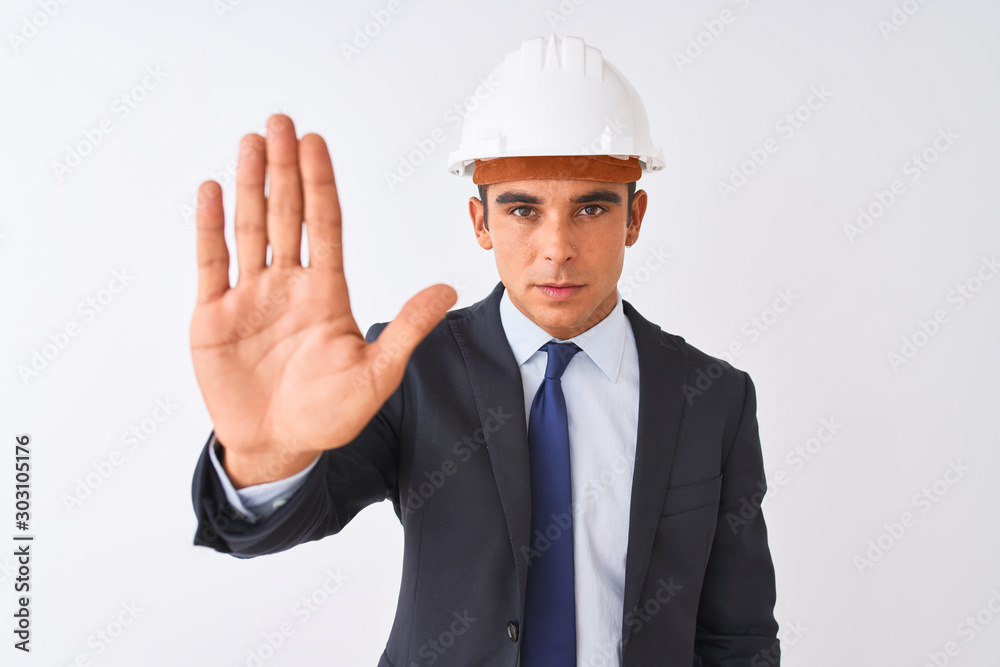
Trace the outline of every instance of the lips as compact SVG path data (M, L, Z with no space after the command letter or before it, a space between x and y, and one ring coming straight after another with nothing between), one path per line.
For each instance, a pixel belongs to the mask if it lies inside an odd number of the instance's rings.
M568 299L576 294L582 289L581 285L565 284L549 284L537 285L538 289L547 297L558 300Z

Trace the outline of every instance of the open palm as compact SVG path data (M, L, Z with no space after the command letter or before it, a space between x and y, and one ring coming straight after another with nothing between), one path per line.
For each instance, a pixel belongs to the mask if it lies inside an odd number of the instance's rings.
M413 296L373 343L367 343L352 314L343 267L341 213L331 160L323 138L310 133L297 140L291 119L278 113L268 120L267 139L252 133L241 140L238 166L235 230L239 277L235 287L229 286L229 254L224 235L224 217L219 184L208 180L200 186L197 221L198 295L189 333L195 373L219 442L225 450L224 467L236 487L280 479L303 469L324 450L343 446L355 438L399 385L412 352L458 299L450 285L434 284ZM309 257L307 268L300 261L303 219L308 237ZM268 244L273 252L270 265L265 264ZM265 196L265 169L269 176L269 191Z

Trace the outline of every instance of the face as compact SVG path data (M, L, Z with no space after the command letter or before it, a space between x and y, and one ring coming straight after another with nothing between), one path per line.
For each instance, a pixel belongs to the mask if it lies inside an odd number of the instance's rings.
M646 193L640 189L634 194L631 225L627 227L627 184L568 179L531 179L493 183L487 187L487 230L484 225L483 204L476 196L470 199L469 210L478 242L482 248L493 251L499 275L512 302L522 313L554 337L563 340L571 338L594 326L610 313L616 302L616 289L623 267L625 247L636 243L646 206Z

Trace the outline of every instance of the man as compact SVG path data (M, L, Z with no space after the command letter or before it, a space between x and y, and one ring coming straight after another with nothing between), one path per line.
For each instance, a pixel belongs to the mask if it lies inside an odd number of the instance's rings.
M765 487L753 384L747 375L644 319L617 291L626 249L637 241L649 197L634 184L642 172L661 168L660 151L651 144L642 101L621 74L580 38L527 40L495 73L504 83L466 123L449 171L472 174L483 198L470 198L469 211L479 246L493 251L501 281L487 298L452 312L457 295L448 285L433 285L414 296L391 323L373 325L364 338L352 317L342 265L341 221L332 166L323 139L312 133L297 141L290 118L271 117L267 139L251 134L242 141L237 179L236 242L241 277L231 289L218 185L203 183L198 221L199 291L190 334L196 374L215 427L195 469L192 497L200 525L194 542L243 558L272 553L338 532L359 510L390 498L404 528L403 574L395 621L379 666L424 665L777 665L774 572L760 505ZM302 219L309 237L309 267L299 265ZM270 193L263 195L265 164L270 171Z

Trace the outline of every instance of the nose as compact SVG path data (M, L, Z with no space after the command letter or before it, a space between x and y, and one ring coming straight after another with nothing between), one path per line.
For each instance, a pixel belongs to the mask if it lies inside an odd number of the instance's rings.
M543 236L541 247L545 260L560 264L573 258L576 254L576 232L569 220L553 219L542 232Z

